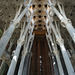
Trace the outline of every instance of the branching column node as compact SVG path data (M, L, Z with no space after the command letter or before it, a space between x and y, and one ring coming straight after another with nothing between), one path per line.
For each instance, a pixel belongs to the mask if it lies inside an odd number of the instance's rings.
M59 56L59 51L57 50L53 50L53 52L55 56Z
M58 37L56 40L58 45L60 45L60 43L64 43L64 40L62 38Z
M25 38L20 38L19 40L18 38L17 44L20 43L23 45L25 40L23 39Z

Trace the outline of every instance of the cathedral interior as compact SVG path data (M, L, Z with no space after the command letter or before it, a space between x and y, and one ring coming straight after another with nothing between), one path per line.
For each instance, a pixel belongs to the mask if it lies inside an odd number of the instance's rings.
M0 75L75 75L75 0L0 0Z

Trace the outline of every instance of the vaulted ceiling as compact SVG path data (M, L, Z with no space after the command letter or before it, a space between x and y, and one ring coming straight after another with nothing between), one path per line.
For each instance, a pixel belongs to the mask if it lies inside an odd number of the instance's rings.
M20 4L24 3L24 7L23 5L22 10L25 8L26 4L25 5L24 0L0 0L0 28L4 33L4 29L5 30L9 27L10 23L14 18L16 13L18 10L20 6ZM39 0L35 1L37 0L32 0L32 4L33 3L29 10L31 11L32 8L34 10L33 17L34 22L35 20L34 26L35 24L35 29L34 29L37 34L40 34L45 33L46 29L45 24L46 18L47 20L47 15L46 10L48 9L50 12L50 7L47 5L48 1L46 0ZM75 27L75 18L74 20L75 16L75 1L73 0L59 0L64 6L65 12L68 18L71 19L73 27ZM60 25L60 30L63 38L65 39L65 35L63 34L66 34L68 38L69 37L70 37L66 29L64 28ZM20 27L15 30L13 37L16 36L16 39L18 38L20 33L21 25L20 26ZM27 16L25 15L22 20L20 24L21 24L26 20ZM56 15L55 14L53 18L55 19L55 20L60 22ZM26 1L28 1L26 3L29 1L25 0ZM57 0L52 0L55 1ZM17 34L18 36L15 35Z

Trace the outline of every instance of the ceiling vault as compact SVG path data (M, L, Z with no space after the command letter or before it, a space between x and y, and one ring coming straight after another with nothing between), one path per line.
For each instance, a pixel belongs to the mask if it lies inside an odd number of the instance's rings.
M75 1L73 0L0 0L0 75L42 75L46 74L51 73L50 75L75 75L75 18ZM46 73L47 69L46 68L48 67L49 72ZM47 66L44 64L48 64ZM48 58L48 62L47 60ZM44 71L45 69L45 73ZM38 68L35 68L36 67Z

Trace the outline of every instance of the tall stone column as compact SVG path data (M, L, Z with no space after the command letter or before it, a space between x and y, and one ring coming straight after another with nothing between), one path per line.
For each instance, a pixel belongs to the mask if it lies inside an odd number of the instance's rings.
M55 47L50 33L49 31L49 27L46 25L47 30L48 34L48 36L46 33L46 38L49 38L53 49L53 51L55 55L58 66L59 71L60 75L64 75L63 69L62 66L59 55L58 51Z

